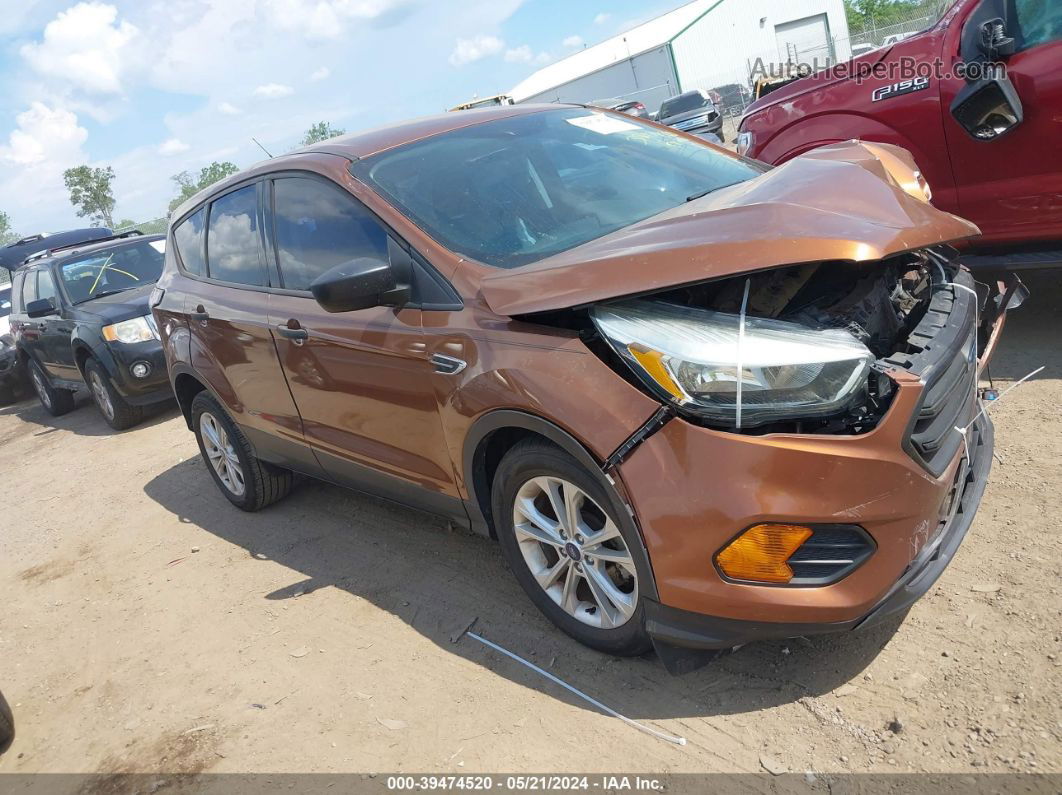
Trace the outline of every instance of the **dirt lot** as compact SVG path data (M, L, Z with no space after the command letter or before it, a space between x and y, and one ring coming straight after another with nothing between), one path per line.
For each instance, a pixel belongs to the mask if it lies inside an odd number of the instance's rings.
M1033 302L1014 316L992 373L1001 386L1046 363L1047 370L994 408L1000 460L977 521L951 568L901 624L860 635L753 645L687 677L671 678L654 657L617 661L582 648L547 624L520 591L493 542L450 530L439 520L320 483L303 482L287 501L254 516L231 509L209 478L191 436L174 409L129 432L112 434L91 405L54 420L29 400L0 410L0 455L8 488L0 539L0 590L7 600L0 618L0 684L15 710L19 737L0 761L0 772L229 771L566 771L758 771L775 765L793 771L1059 771L1062 767L1060 516L1062 512L1062 290L1048 278L1035 278ZM482 633L627 715L690 740L681 748L637 732L469 638L451 644L451 635L475 616Z

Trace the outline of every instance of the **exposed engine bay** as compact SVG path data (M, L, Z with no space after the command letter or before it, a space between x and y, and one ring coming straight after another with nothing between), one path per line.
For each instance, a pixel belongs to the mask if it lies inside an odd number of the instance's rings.
M580 329L585 342L631 381L673 405L690 420L717 429L755 434L776 433L858 434L872 430L888 409L895 389L881 361L891 356L918 352L909 338L927 312L934 292L952 280L958 268L955 250L944 246L865 263L831 262L803 264L688 286L642 298L589 309L590 326Z

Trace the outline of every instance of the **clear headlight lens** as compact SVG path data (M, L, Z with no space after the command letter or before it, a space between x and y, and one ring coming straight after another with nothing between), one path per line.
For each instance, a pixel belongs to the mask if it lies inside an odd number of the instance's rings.
M736 147L738 154L744 156L751 150L754 140L754 133L747 131L739 132L737 136Z
M865 389L873 354L847 331L840 329L814 329L790 322L746 317L743 336L739 333L740 316L649 301L636 301L592 309L592 317L598 329L624 360L657 394L689 411L721 424L737 424L738 388L741 384L741 428L789 418L812 418L837 414Z
M159 339L152 316L142 316L103 327L102 332L104 339L111 342L132 343L141 342Z

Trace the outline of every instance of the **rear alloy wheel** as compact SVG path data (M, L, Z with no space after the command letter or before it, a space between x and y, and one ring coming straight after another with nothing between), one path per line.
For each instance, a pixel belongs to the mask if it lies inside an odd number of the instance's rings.
M42 368L36 361L30 360L29 365L30 381L44 409L53 416L59 416L67 413L75 408L74 394L68 390L54 388Z
M129 404L112 385L102 366L95 359L89 359L85 365L86 380L96 404L107 423L115 430L123 430L138 424L143 418L143 408Z
M644 653L651 645L644 627L644 610L640 597L650 573L634 524L621 522L609 512L609 500L601 484L561 449L545 441L529 440L516 445L501 461L495 476L493 509L499 540L516 577L537 607L564 631L586 645L606 653L628 656Z
M195 396L191 404L192 426L197 438L202 456L220 490L230 502L245 511L256 511L286 496L290 491L292 483L292 472L259 460L254 454L250 443L215 398L204 390Z

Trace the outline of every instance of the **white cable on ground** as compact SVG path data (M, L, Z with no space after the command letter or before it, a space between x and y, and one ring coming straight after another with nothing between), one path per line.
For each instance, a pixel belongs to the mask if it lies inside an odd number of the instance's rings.
M659 731L626 717L573 687L557 677L510 651L470 631L466 635L476 640L520 663L559 685L610 715L617 718L633 727L660 739L678 745L687 745L686 738L669 735Z
M981 416L986 413L988 409L1001 401L1005 395L1045 369L1047 366L1041 366L1014 383L1001 393L995 400L983 403L982 407L970 423L963 427L955 427L963 436Z
M739 329L736 362L736 375L737 379L736 392L736 429L740 431L742 422L743 369L743 345L745 332L747 305L749 295L751 278L747 278L745 284L739 319Z

